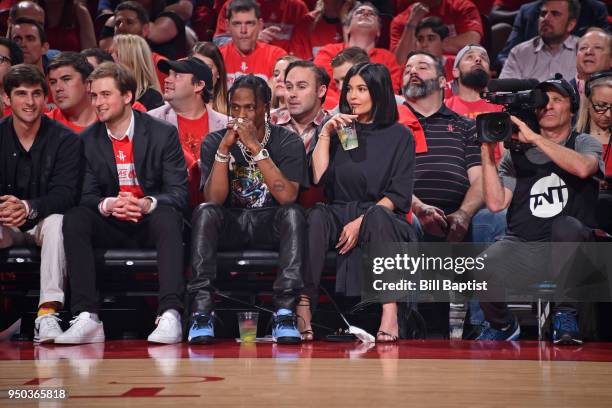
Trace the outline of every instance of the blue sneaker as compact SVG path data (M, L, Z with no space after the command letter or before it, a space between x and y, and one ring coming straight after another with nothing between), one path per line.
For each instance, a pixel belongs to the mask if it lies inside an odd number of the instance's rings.
M520 327L516 318L514 318L513 322L510 326L505 329L501 330L493 328L489 325L485 325L482 331L476 340L495 341L514 341L519 339L520 335Z
M583 342L580 335L575 311L557 311L553 317L553 343L556 345L581 345Z
M210 344L214 339L214 327L213 322L214 316L212 313L194 312L190 318L190 327L188 337L188 344Z
M296 314L290 310L286 309L279 309L273 317L273 324L272 335L275 339L277 343L284 344L296 344L301 342L301 337L297 327L297 321Z

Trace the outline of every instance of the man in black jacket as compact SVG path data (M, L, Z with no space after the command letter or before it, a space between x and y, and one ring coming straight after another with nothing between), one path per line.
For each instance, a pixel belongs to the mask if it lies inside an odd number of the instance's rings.
M74 344L104 342L103 324L98 319L98 305L94 259L94 248L106 248L120 246L154 246L157 250L160 288L157 327L147 340L159 343L176 343L182 340L180 313L183 307L183 256L182 237L183 213L188 207L187 171L177 132L174 127L131 108L136 89L136 81L130 72L119 64L103 63L90 75L91 95L99 121L82 133L86 163L80 206L73 209L66 214L64 225L65 247L68 273L70 277L72 312L77 316L71 323L70 329L56 339L56 343Z
M82 145L80 139L69 129L43 115L48 90L44 76L32 65L20 64L9 69L3 79L3 85L13 114L0 122L0 249L12 246L34 245L41 246L40 291L39 310L35 325L34 341L49 342L61 334L57 312L64 302L64 282L66 271L62 234L62 214L76 204L82 159Z

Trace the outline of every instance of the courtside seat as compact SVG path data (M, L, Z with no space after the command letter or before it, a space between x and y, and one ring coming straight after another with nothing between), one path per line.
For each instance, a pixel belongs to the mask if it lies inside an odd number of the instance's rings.
M217 260L220 269L236 269L236 271L247 270L251 271L258 270L264 272L268 269L277 267L278 261L278 252L266 250L244 250L240 251L219 252ZM124 267L128 266L139 267L155 267L157 263L156 259L157 253L155 249L108 249L96 251L96 260L98 265L108 267ZM0 272L5 272L16 266L34 270L39 269L40 259L40 249L33 247L14 247L0 250ZM326 268L333 268L335 261L335 255L334 251L329 251L326 257Z

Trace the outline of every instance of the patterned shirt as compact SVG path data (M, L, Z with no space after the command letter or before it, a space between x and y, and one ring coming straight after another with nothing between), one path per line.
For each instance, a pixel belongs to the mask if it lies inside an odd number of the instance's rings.
M272 123L279 126L296 133L300 136L304 144L306 150L308 153L310 144L318 128L330 114L325 110L321 109L317 114L312 122L306 127L302 133L298 131L295 120L291 116L287 108L280 108L270 113L271 117Z

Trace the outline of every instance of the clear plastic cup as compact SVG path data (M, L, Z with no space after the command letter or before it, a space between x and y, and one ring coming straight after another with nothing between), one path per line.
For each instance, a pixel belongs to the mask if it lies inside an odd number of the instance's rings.
M358 147L358 141L356 129L355 125L355 121L352 121L350 125L343 124L337 129L337 133L342 146L345 151L354 149Z
M247 312L238 312L238 322L239 328L240 338L242 342L255 342L257 334L258 312L249 311Z

